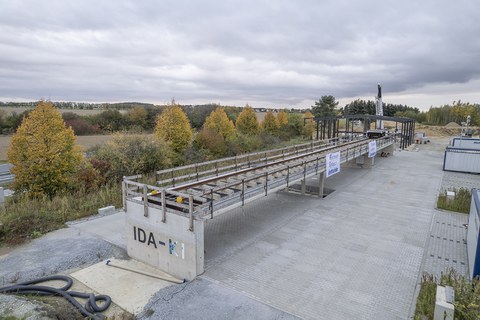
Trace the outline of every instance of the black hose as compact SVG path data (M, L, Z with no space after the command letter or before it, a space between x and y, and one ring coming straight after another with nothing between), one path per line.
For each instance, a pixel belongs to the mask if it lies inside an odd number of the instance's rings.
M0 293L27 294L46 295L61 296L78 309L82 315L94 320L101 320L105 318L102 314L98 314L108 309L111 303L111 298L106 295L98 295L96 296L92 293L84 293L73 291L68 291L73 284L73 280L70 277L62 275L55 275L24 282L9 286L0 288ZM67 282L64 286L59 288L37 285L39 283L45 282L54 280ZM79 298L88 299L84 307L74 298ZM99 305L96 303L99 301L104 302Z

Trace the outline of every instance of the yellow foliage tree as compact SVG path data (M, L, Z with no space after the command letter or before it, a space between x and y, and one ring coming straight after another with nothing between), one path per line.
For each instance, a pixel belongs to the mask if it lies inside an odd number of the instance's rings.
M174 152L180 153L186 150L190 144L193 136L191 125L184 111L176 103L166 107L161 114L157 117L155 131L155 135L158 139L167 143Z
M279 127L278 126L275 116L272 111L268 111L265 116L262 122L262 128L265 132L270 134L274 134L277 132Z
M251 107L247 105L239 115L237 119L236 126L237 130L241 133L246 134L256 134L258 133L260 128L259 125L255 112Z
M288 124L288 116L286 112L282 110L277 114L277 119L278 127L281 129L285 128Z
M304 115L304 122L303 133L306 138L311 139L314 131L315 129L315 124L313 118L314 117L312 113L310 111L306 111Z
M14 135L7 153L8 161L14 165L11 171L15 176L13 188L18 191L27 191L32 196L38 196L47 195L51 197L57 193L72 186L74 182L75 175L82 160L82 154L80 149L75 143L75 136L72 128L67 128L60 113L51 102L41 101L33 111L24 119Z
M226 113L222 107L218 107L218 108L211 112L209 116L205 119L204 127L217 133L222 136L225 140L232 138L235 132L235 127L232 121L228 119L228 117Z

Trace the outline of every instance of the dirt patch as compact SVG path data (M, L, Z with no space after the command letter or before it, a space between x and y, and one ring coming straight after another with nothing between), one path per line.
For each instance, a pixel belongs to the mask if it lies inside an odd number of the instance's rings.
M454 122L451 122L446 125L444 126L447 128L461 128L461 127L458 123Z
M417 124L415 130L415 132L423 132L425 133L427 137L440 137L459 136L461 132L461 127L457 127L435 126L426 126L428 125Z

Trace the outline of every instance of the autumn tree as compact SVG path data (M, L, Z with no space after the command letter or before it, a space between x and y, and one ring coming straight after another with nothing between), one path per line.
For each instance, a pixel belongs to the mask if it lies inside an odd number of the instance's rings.
M239 115L237 119L236 126L237 130L241 133L246 134L256 134L258 133L260 128L259 125L255 112L251 107L247 105Z
M23 121L13 136L7 153L8 159L13 165L11 172L16 176L12 187L17 191L27 191L32 196L47 195L51 197L57 193L72 186L77 169L82 160L82 154L79 147L75 145L75 136L72 128L67 128L60 113L51 102L40 101L37 106Z
M263 119L261 127L262 127L263 131L269 134L276 134L279 128L275 116L272 111L268 111Z
M174 152L181 153L187 149L191 142L193 134L190 123L186 115L179 105L173 104L166 107L156 120L155 135L159 140L167 143L168 145Z
M205 119L204 128L211 130L215 132L221 136L226 140L232 138L235 133L235 127L232 120L231 122L228 117L226 113L222 107L218 107L218 108L211 112L209 116Z
M278 112L276 120L278 124L278 126L280 130L285 129L288 124L288 117L287 113L283 110L282 110Z

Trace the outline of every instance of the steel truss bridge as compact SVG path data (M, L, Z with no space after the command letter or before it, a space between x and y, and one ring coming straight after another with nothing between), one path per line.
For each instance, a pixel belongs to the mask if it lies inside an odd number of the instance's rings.
M238 206L242 206L247 202L267 195L272 192L288 187L311 176L324 173L326 169L326 157L328 153L340 152L341 164L368 154L368 144L371 140L365 138L342 142L337 138L321 141L261 152L253 153L164 170L156 172L156 186L141 182L142 175L125 177L123 181L123 199L125 209L128 201L143 204L145 217L149 215L149 208L155 208L162 213L161 220L165 223L168 212L190 218L190 229L193 230L193 220L210 218L225 211ZM395 143L395 136L387 136L376 140L377 152Z

